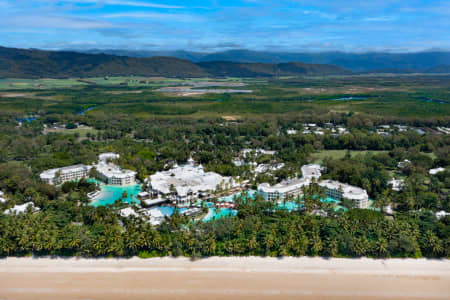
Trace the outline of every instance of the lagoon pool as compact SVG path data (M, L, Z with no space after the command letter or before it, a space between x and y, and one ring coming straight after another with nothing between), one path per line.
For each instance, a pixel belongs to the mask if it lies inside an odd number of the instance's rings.
M236 210L231 209L227 208L221 208L218 212L216 208L210 207L207 214L203 219L203 222L207 222L213 220L217 220L223 218L235 216L237 215L238 211Z
M169 216L173 215L175 211L175 207L167 206L157 206L159 207L155 207L165 216ZM184 211L188 210L188 208L184 207L182 208L178 208L178 212L181 213Z
M141 192L141 186L137 184L137 185L120 186L108 185L100 184L101 192L99 197L91 202L90 205L95 207L108 205L112 204L117 200L121 198L124 191L127 193L127 198L121 200L126 203L141 203L136 197L139 192Z
M236 193L238 194L229 195L231 196L222 197L218 200L221 202L233 202L234 197L240 197L241 193ZM256 191L254 190L247 190L248 197L252 199L255 197Z

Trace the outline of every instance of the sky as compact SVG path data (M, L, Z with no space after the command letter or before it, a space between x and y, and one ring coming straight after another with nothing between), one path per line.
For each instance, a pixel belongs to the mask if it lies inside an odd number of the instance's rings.
M337 51L356 52L378 51L401 52L414 52L428 50L450 50L450 0L259 0L117 0L0 0L0 45L8 47L49 49L117 49L154 51L159 50L181 50L211 52L235 49L245 49L266 51L309 52Z

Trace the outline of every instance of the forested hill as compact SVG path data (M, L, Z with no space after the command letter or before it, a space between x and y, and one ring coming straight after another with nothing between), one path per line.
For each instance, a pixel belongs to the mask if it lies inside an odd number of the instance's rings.
M223 61L245 63L263 63L274 64L292 62L300 62L316 64L326 64L335 65L355 72L372 73L370 72L408 73L415 73L419 72L428 73L448 73L448 69L450 65L450 51L429 51L413 53L400 53L378 52L356 53L335 51L331 52L279 52L243 50L238 49L212 53L205 53L185 51L165 51L125 50L92 49L83 51L86 53L101 53L139 57L168 56L192 60L190 61L197 62ZM438 66L444 66L445 68L430 69Z
M266 64L256 63L210 62L194 63L188 60L171 57L158 57L142 58L101 54L88 54L65 51L49 51L21 49L0 47L0 77L7 78L36 78L43 77L56 78L79 77L116 76L127 76L131 75L146 76L186 77L224 76L247 77L286 76L305 75L313 76L328 75L339 75L352 73L344 69L336 66L328 65L297 63Z

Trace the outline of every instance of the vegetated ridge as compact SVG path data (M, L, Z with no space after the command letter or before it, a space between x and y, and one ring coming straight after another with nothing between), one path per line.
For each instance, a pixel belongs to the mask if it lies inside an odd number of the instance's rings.
M320 52L285 52L255 51L243 49L239 49L210 53L193 52L180 50L176 51L115 50L109 49L91 49L89 50L77 50L82 52L89 53L119 54L134 57L170 56L184 59L188 59L194 62L227 61L245 63L268 63L273 64L293 62L300 62L318 64L326 64L335 65L355 72L372 73L448 73L450 62L450 51L428 51L413 53L365 52L367 53L353 53L336 51ZM439 68L435 70L428 70L438 66L445 66L445 68Z
M128 76L132 75L141 76L188 77L203 77L207 76L222 77L228 76L243 77L260 77L306 75L311 76L336 75L350 74L351 72L340 67L329 65L298 63L299 62L274 64L221 62L208 62L194 63L188 60L171 57L159 57L142 58L101 54L88 54L66 51L46 51L31 49L21 49L0 47L0 77L7 78L40 78L44 77L57 78L81 77L116 76Z

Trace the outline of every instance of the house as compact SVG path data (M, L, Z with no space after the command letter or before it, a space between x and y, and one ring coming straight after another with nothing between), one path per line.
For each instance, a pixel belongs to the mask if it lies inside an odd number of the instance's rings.
M33 202L28 202L21 205L16 205L12 208L8 209L4 211L4 214L15 215L19 214L26 213L28 209L32 209L30 210L34 213L39 211L40 209L39 207L35 207Z
M445 168L441 167L437 167L439 168L430 169L429 172L430 175L435 175L441 172L444 172L445 170Z
M389 182L388 180L388 185L390 185L392 189L392 190L396 191L400 191L404 188L404 184L406 182L402 179L398 179L392 178Z

